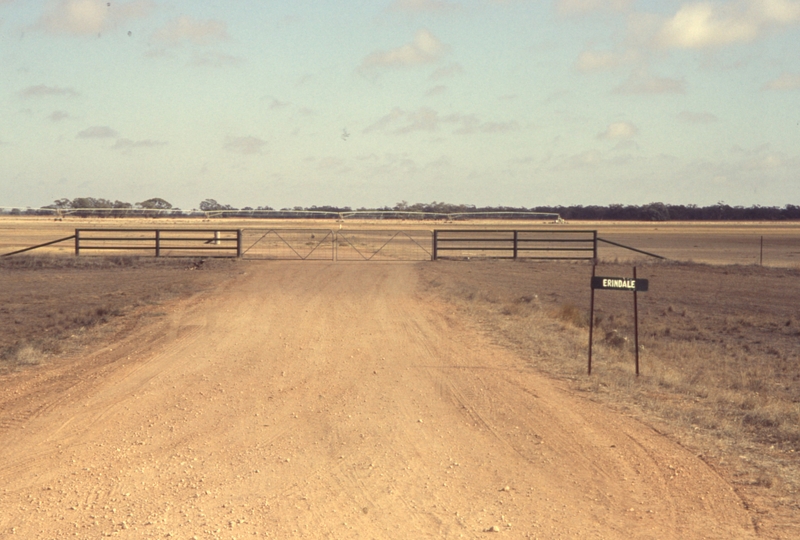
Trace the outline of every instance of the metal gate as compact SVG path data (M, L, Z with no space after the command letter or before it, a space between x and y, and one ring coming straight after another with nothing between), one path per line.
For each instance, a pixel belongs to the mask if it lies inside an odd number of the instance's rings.
M357 230L335 231L324 229L244 229L242 240L242 256L248 259L354 261L423 261L432 259L432 233L428 231L376 230Z
M325 229L244 229L242 241L242 257L250 259L294 260L334 260L335 255L335 236L333 231Z
M345 261L419 261L432 260L432 232L420 230L344 230L336 232L336 260Z

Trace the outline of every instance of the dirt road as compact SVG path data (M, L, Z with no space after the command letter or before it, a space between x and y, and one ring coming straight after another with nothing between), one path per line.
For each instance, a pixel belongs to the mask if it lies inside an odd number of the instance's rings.
M634 420L618 415L569 392L525 367L524 362L417 289L417 268L408 264L242 263L239 276L215 290L169 306L162 322L145 327L83 359L37 368L4 399L0 417L0 537L245 538L474 538L494 534L511 538L755 538L748 514L732 489L698 458Z

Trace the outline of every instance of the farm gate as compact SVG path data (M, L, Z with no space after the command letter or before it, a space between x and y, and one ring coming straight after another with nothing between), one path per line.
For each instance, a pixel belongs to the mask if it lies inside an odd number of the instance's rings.
M243 234L243 247L242 256L249 259L359 261L420 261L432 259L431 242L432 235L431 231L407 230L355 230L335 231L323 229L244 229Z
M74 235L1 255L7 256L73 240L75 256L100 252L105 255L127 256L134 255L153 255L158 257L234 257L260 260L375 261L420 261L446 259L468 260L474 258L548 260L598 260L598 243L602 242L657 258L663 257L598 237L596 230L539 229L517 230L470 230L452 229L420 230L389 230L369 229L353 230L266 228L240 229L205 228L201 229L177 228L151 229L99 228L95 229L76 229Z
M593 260L597 258L597 230L472 230L450 229L448 230L435 230L433 234L433 246L434 260L446 258L468 259L474 258L532 259L547 260Z

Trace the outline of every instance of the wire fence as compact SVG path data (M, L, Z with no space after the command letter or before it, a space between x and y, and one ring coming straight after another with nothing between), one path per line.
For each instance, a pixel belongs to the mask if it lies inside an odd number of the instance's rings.
M335 235L333 231L324 229L244 229L242 235L242 256L249 259L282 260L334 260L335 248Z
M350 260L355 261L423 261L432 259L432 232L420 230L349 230L336 232L336 259L342 261Z

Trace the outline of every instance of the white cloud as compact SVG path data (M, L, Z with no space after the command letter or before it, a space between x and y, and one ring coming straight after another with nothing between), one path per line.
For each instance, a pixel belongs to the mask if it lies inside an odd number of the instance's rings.
M762 88L764 90L796 90L800 89L800 74L796 73L792 74L788 73L784 73L777 78L765 83Z
M155 6L153 0L135 0L127 2L109 2L101 0L61 0L52 4L39 20L36 26L52 33L64 33L76 35L88 35L101 33L117 26L127 21L148 16Z
M290 103L288 102L281 101L271 96L269 107L270 110L277 110L284 109L290 106Z
M578 169L597 166L603 164L604 160L602 154L597 150L588 150L580 153L565 157L553 168L556 170L565 170Z
M636 71L625 81L621 85L614 89L614 94L657 94L680 93L685 93L685 82L681 80L659 77Z
M156 40L171 45L177 45L185 41L200 45L205 45L218 42L223 41L228 39L227 25L223 22L214 20L199 21L187 16L182 16L169 22L162 28L156 32L154 36Z
M633 3L634 0L555 0L555 8L558 13L566 15L579 15L601 11L610 11L619 12L627 10Z
M259 138L252 136L246 136L244 137L228 137L223 145L224 149L240 154L247 155L259 154L263 152L266 142Z
M464 69L459 63L453 63L448 65L441 67L437 69L430 75L429 79L434 81L439 80L452 78L464 73Z
M52 122L57 122L70 118L70 115L64 111L58 110L50 114L48 117Z
M800 23L800 2L793 0L739 0L727 3L698 2L682 5L674 16L664 21L656 36L656 44L669 48L696 48L717 47L736 43L751 42L776 27Z
M423 29L417 32L411 43L386 51L375 51L362 60L361 69L388 67L402 67L433 63L438 62L447 49L430 31Z
M345 174L351 172L353 169L349 166L346 163L343 159L331 156L327 156L315 161L317 170L335 174Z
M76 97L80 94L78 92L71 88L54 87L45 85L34 85L26 88L20 92L20 96L24 98L34 98L52 96Z
M476 127L477 131L484 133L501 133L519 130L519 123L516 121L508 121L506 122L487 122L479 123Z
M718 121L718 117L712 113L704 112L699 112L683 111L676 116L681 121L693 124L706 124L713 123Z
M123 152L128 152L133 149L144 148L152 148L166 145L168 143L161 141L156 141L148 139L144 140L136 141L124 138L119 138L111 148L115 150L119 150Z
M430 97L443 94L447 92L447 87L443 85L436 85L428 90L425 94L426 97Z
M597 138L611 140L621 140L630 139L638 133L638 128L633 124L626 121L618 122L611 123L605 131L597 135Z
M624 62L624 58L617 54L606 51L595 51L588 50L581 52L575 64L577 70L584 73L600 71L611 70L619 66Z
M771 144L765 143L750 149L746 149L736 146L731 149L731 153L735 156L740 158L736 165L737 170L760 171L768 171L778 169L782 169L795 170L800 164L800 159L796 156L790 156L783 152L771 150Z
M426 107L422 107L416 110L408 111L395 107L391 112L363 130L364 133L379 131L386 131L393 134L402 135L420 131L427 132L436 132L446 126L451 126L454 134L491 133L496 133L512 131L519 129L519 125L517 121L499 122L483 122L474 115L466 115L455 113L443 116L433 109Z
M444 120L438 116L438 112L428 108L423 107L414 111L410 111L404 114L404 118L406 125L399 127L394 131L398 134L405 134L417 131L437 131Z
M110 127L106 126L92 126L78 133L76 137L79 138L110 138L117 137L118 133Z
M417 14L415 13L443 13L457 11L462 8L459 4L442 0L396 0L387 7L387 11Z
M191 64L195 66L220 68L225 67L231 67L236 66L242 63L242 59L234 56L217 52L209 51L201 53L197 52L193 56Z

